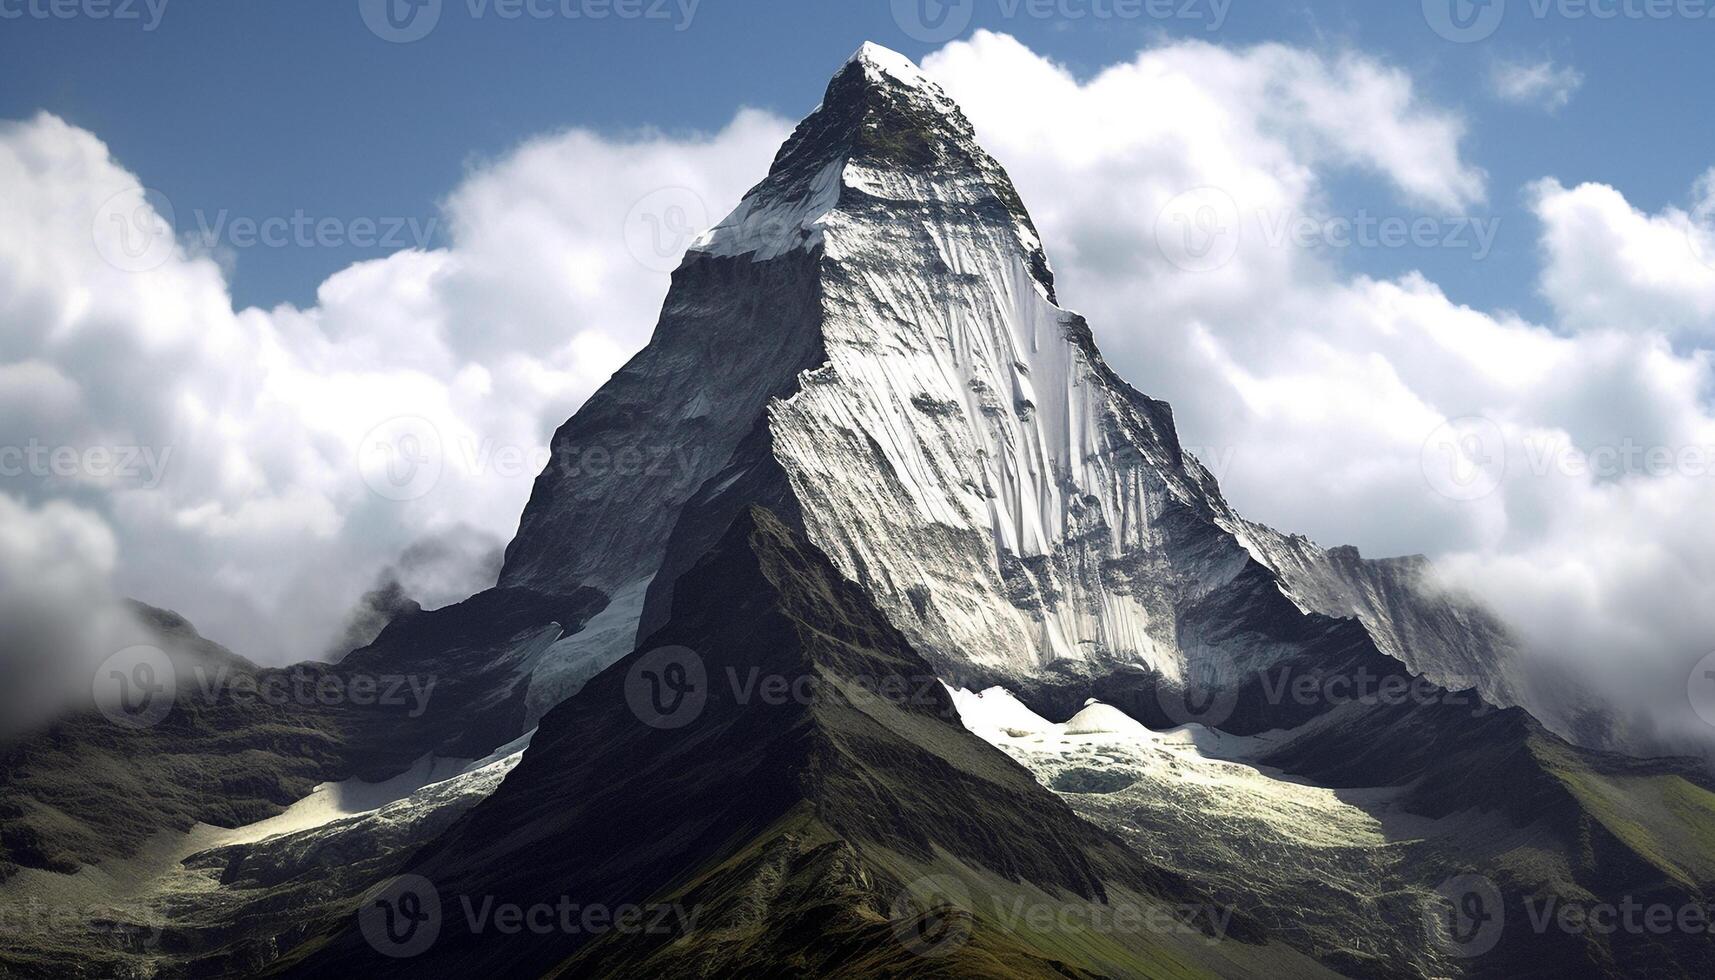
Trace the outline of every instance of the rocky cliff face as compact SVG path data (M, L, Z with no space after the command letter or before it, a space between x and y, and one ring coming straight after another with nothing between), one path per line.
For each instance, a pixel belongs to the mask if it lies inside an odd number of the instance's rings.
M1040 676L1101 676L1123 665L1170 680L1234 679L1298 653L1224 625L1216 636L1186 612L1227 589L1250 589L1255 566L1302 611L1360 619L1384 651L1448 687L1479 687L1494 703L1517 703L1506 632L1476 606L1427 588L1420 562L1366 562L1349 549L1332 552L1241 519L1225 502L1211 474L1180 446L1169 406L1134 391L1105 364L1083 319L1058 305L1052 273L1036 229L1003 169L978 144L970 124L941 89L901 56L867 44L834 77L823 101L780 150L769 176L685 256L653 341L556 435L554 462L539 479L501 581L551 592L585 584L609 592L648 590L634 610L644 633L663 622L675 582L747 504L765 503L799 528L875 600L930 661L946 673L1025 687ZM582 473L575 462L595 446L673 461L667 471L631 477ZM571 640L560 658L616 659L624 649L580 647Z

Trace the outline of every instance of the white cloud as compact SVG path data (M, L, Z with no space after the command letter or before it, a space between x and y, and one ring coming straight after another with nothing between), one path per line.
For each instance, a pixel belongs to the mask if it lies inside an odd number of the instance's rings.
M1642 730L1658 720L1661 733L1688 742L1712 735L1686 711L1686 676L1715 633L1715 525L1688 516L1715 512L1715 477L1617 455L1628 445L1715 453L1709 357L1695 346L1709 325L1711 273L1692 246L1715 242L1685 211L1640 214L1613 188L1539 183L1531 191L1545 261L1540 286L1557 313L1551 324L1463 306L1418 273L1382 280L1346 272L1338 248L1298 248L1268 233L1281 215L1336 219L1324 188L1333 174L1351 168L1383 177L1398 193L1397 217L1459 222L1437 211L1483 201L1482 171L1463 157L1457 118L1414 97L1408 78L1358 55L1324 56L1272 46L1227 50L1191 43L1154 48L1082 82L1009 38L983 33L929 56L925 68L961 100L986 144L1011 172L1047 240L1065 302L1087 314L1111 362L1140 389L1173 402L1185 442L1220 453L1226 494L1250 516L1333 543L1358 543L1368 554L1432 553L1456 583L1485 594L1524 634L1546 681L1571 673L1603 688ZM1424 473L1425 442L1442 423L1471 414L1491 418L1505 435L1511 464L1496 494L1468 503L1437 495ZM1188 273L1165 259L1156 222L1177 195L1210 184L1230 196L1237 216L1237 251L1218 269ZM1610 448L1619 463L1596 475L1577 470L1577 459L1608 460ZM1713 176L1698 184L1700 203L1715 184Z
M1511 104L1531 106L1553 112L1565 107L1584 82L1583 74L1571 66L1559 66L1548 60L1537 62L1500 61L1493 67L1490 79L1492 90L1496 97Z
M632 255L626 235L649 216L631 209L664 187L689 222L737 200L789 131L784 120L743 110L718 134L672 138L648 132L613 138L576 130L541 137L474 171L445 204L453 244L436 251L408 250L349 267L322 283L315 307L234 310L222 269L213 259L146 236L159 204L93 135L46 114L0 127L0 446L18 450L0 488L25 501L82 500L82 519L111 528L111 579L118 592L181 611L206 634L253 658L276 662L319 654L343 631L346 612L414 542L472 533L492 542L510 538L552 431L649 336L666 290L671 258ZM364 482L384 475L365 436L396 417L421 418L441 450L438 481L397 487ZM93 466L84 456L93 446L140 454L160 466ZM662 248L683 250L677 211ZM425 602L459 597L419 582ZM434 580L471 583L442 569Z
M1708 221L1715 208L1715 170L1709 171L1695 187L1696 200L1689 212L1670 207L1653 216L1633 208L1616 188L1590 182L1568 189L1552 178L1541 180L1531 190L1534 210L1543 223L1542 244L1545 266L1541 290L1567 325L1580 329L1598 327L1706 337L1715 325L1715 224Z
M0 689L0 737L50 718L65 704L91 700L96 667L107 655L135 641L137 627L128 610L115 598L110 581L117 559L117 547L111 532L97 516L58 500L34 509L0 492L0 670L8 680Z

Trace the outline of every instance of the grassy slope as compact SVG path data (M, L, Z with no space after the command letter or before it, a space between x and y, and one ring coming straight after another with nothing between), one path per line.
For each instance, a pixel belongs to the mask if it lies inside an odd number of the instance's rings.
M1437 818L1468 814L1485 820L1488 832L1456 834L1417 873L1429 882L1459 874L1480 874L1496 882L1503 895L1508 924L1497 948L1463 965L1472 976L1620 976L1699 977L1715 968L1715 944L1709 935L1568 934L1557 928L1536 929L1528 911L1551 899L1584 907L1635 901L1674 907L1715 902L1715 782L1691 760L1640 760L1573 747L1518 710L1476 712L1462 702L1370 706L1352 705L1321 718L1262 762L1336 787L1399 786L1407 812Z

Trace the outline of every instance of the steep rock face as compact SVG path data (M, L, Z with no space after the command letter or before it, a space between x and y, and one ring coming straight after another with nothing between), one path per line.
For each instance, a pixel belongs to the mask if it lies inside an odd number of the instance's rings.
M765 262L704 254L684 263L677 271L652 342L613 377L554 436L550 464L538 478L517 535L508 547L501 585L559 593L583 585L613 596L653 575L684 500L723 466L771 400L794 391L797 375L824 360L817 330L820 282L812 255L794 252Z
M901 55L867 44L834 76L823 101L781 149L767 178L685 256L652 343L563 428L509 553L503 583L551 591L581 583L606 591L648 579L648 596L638 613L644 632L664 622L675 583L747 504L764 503L805 531L942 672L1024 685L1046 673L1090 677L1133 666L1173 681L1187 676L1235 678L1297 652L1206 635L1186 612L1264 568L1271 585L1304 612L1361 619L1383 651L1447 686L1478 687L1496 704L1518 702L1505 631L1475 605L1431 590L1414 562L1370 562L1244 521L1227 506L1209 472L1180 447L1168 406L1135 392L1105 364L1082 317L1059 307L1042 242L1004 170L982 149L957 105ZM636 487L569 471L571 454L601 441L615 447L697 446L694 462Z

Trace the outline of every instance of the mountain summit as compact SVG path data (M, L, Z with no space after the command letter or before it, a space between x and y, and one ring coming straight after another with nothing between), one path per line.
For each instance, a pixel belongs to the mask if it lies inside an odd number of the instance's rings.
M1435 681L1511 705L1519 700L1506 633L1482 610L1425 587L1421 562L1366 562L1349 549L1332 552L1244 520L1226 504L1211 474L1180 446L1169 406L1132 390L1104 361L1083 318L1059 306L1042 240L1005 170L979 146L973 127L947 93L901 55L867 43L834 76L822 101L779 150L768 176L690 250L677 270L654 339L561 429L508 553L501 583L550 593L588 586L618 598L605 644L572 642L541 665L543 690L569 694L566 681L628 652L614 637L644 633L663 622L675 581L750 503L770 506L868 591L927 658L945 673L1019 688L1135 667L1177 684L1189 677L1227 685L1296 653L1271 621L1245 630L1224 613L1258 606L1236 594L1275 590L1302 613L1361 619L1382 650ZM583 474L574 462L594 446L681 461L669 474Z
M0 923L45 905L72 913L72 930L0 930L4 976L379 976L481 971L509 976L1175 977L1710 976L1715 954L1706 932L1572 930L1560 907L1591 923L1624 908L1706 916L1715 892L1715 781L1689 761L1611 756L1569 745L1517 705L1507 635L1477 606L1430 589L1421 559L1374 561L1244 521L1177 437L1170 408L1131 389L1105 363L1083 318L1061 307L1041 240L1010 181L945 92L902 57L867 44L843 66L757 186L683 258L652 341L558 431L497 587L446 609L402 615L343 661L269 672L207 642L170 613L149 616L181 696L139 727L108 722L94 707L0 751ZM433 681L433 704L349 698L309 707L235 695L300 678L317 690L390 677ZM233 683L192 689L191 677L210 672ZM88 907L103 887L125 907ZM599 449L617 465L582 466Z

